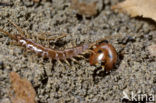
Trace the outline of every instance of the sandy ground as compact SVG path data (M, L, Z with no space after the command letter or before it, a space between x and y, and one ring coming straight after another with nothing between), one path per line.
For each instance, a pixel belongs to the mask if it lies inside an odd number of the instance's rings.
M23 0L27 6L26 6L19 0L5 0L5 2L10 2L10 6L0 6L0 27L13 34L18 34L17 29L8 22L8 18L30 34L30 38L34 39L38 43L42 44L51 48L60 49L70 48L74 43L77 45L96 41L109 35L113 38L107 39L116 49L119 55L119 61L116 66L116 68L110 73L104 76L103 70L96 71L96 67L90 65L88 61L83 59L78 60L79 64L72 62L70 66L63 62L63 65L59 65L58 62L52 63L48 60L43 60L31 52L26 52L25 48L19 46L6 36L0 33L0 103L10 103L8 94L10 85L9 78L9 73L12 71L19 73L21 77L27 78L32 84L37 94L36 100L40 103L71 103L75 102L90 103L103 102L108 103L119 102L123 96L123 90L129 97L132 92L137 95L142 94L152 95L156 94L156 58L151 56L146 48L153 43L156 36L156 23L149 19L131 18L127 15L122 13L117 13L111 10L111 6L119 2L119 0L103 0L102 7L100 2L97 7L99 11L98 15L90 19L84 19L80 16L72 9L70 7L70 0L54 0L51 2L43 0L40 5L34 4L36 5L31 6L32 2L27 0ZM49 33L41 36L47 38L51 36L58 35L65 33L71 34L64 38L56 41L51 40L49 44L46 40L36 40L35 37L40 35L45 32ZM4 0L0 1L4 3ZM120 34L120 36L114 36Z

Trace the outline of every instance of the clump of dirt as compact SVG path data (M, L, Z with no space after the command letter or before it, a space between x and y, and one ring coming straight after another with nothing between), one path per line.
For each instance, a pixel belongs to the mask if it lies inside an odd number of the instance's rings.
M115 69L110 74L105 74L101 69L97 71L97 68L89 64L88 60L82 59L78 60L78 64L72 61L70 66L63 62L63 66L56 62L52 63L48 60L44 60L33 53L20 46L16 43L12 43L13 40L1 33L0 34L0 102L7 103L11 100L9 100L8 88L10 87L9 76L8 76L10 72L14 71L18 73L23 77L29 79L35 89L37 97L37 101L41 103L54 103L67 102L71 103L76 102L120 102L123 95L123 90L129 97L132 92L137 95L140 93L143 94L156 94L156 58L150 55L147 47L153 43L154 36L156 33L156 23L150 20L137 18L130 18L128 15L120 13L116 13L111 10L111 6L120 1L118 0L104 0L102 4L104 6L95 17L84 19L77 15L77 12L73 12L71 5L71 1L67 0L54 0L51 2L44 0L39 3L33 3L32 1L20 0L5 0L5 2L10 2L13 4L9 6L0 6L0 27L13 34L18 34L16 28L9 23L8 18L23 29L22 30L26 31L30 34L30 38L36 42L44 45L48 47L62 50L66 48L72 47L73 43L77 45L96 41L109 35L111 38L106 38L116 49L119 55L119 59ZM37 40L35 37L45 32L49 32L43 35L46 37L57 36L63 33L71 34L65 37L65 38L54 41ZM97 8L101 7L99 4Z
M10 91L10 98L12 103L22 103L20 102L27 103L36 103L35 100L36 93L35 92L34 88L33 88L31 83L26 79L25 78L23 79L15 72L11 72L10 75L11 88Z
M95 16L97 13L96 5L97 1L95 1L91 3L86 3L82 2L81 4L78 0L72 0L71 3L71 7L77 11L80 15L83 15L87 17Z

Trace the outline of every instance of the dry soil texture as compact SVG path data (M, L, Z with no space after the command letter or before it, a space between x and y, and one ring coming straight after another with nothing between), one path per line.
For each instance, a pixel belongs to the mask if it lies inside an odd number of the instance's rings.
M26 52L25 48L20 46L8 37L0 33L0 103L10 103L9 96L9 90L10 84L8 75L11 71L15 71L23 77L28 79L32 84L35 89L37 95L36 100L40 103L74 103L72 102L90 103L103 102L108 103L119 102L123 96L123 90L129 97L133 91L134 95L139 95L139 93L148 95L156 93L156 58L151 56L146 48L153 43L156 36L156 23L148 19L136 18L131 18L127 15L122 13L118 13L111 10L111 6L121 1L118 0L100 0L97 6L99 13L94 17L85 19L76 13L70 6L70 0L52 0L52 2L44 0L39 4L34 4L28 0L0 0L0 27L13 34L18 34L17 29L8 22L9 19L30 34L30 38L34 39L38 43L42 44L48 47L62 50L63 49L72 47L74 43L77 45L96 41L109 35L111 38L107 39L116 49L119 55L119 60L114 70L106 76L103 70L96 71L96 67L90 65L88 61L84 59L79 59L77 63L71 61L71 66L69 66L64 62L60 66L58 62L52 63L48 60L43 60L31 52ZM47 40L36 40L37 36L48 38L55 35L59 35L62 33L66 33L71 34L66 37L56 41L52 40L48 42ZM3 5L4 2L8 3L10 5ZM40 34L45 32L49 32L46 34ZM114 36L119 34L121 36Z

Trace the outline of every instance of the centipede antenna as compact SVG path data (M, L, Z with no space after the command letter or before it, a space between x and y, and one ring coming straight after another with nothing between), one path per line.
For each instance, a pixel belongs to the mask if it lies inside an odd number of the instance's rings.
M14 26L15 26L18 31L18 33L19 31L21 35L24 36L24 31L22 29L9 19L8 21Z
M12 39L17 40L16 36L12 34L10 34L10 33L5 31L2 29L0 29L0 33L1 32L6 35L10 37Z

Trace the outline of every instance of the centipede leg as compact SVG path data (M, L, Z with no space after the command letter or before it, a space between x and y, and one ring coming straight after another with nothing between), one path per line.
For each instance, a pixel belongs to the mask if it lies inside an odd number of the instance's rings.
M73 42L71 42L71 44L74 48L76 45L76 44L73 40Z
M25 30L24 30L27 37L27 38L31 38L31 35Z
M62 62L58 59L57 62L58 60L58 64L61 64L59 65L64 66Z
M53 59L49 58L49 62L52 63L53 63Z
M76 57L84 59L87 59L82 55L77 55Z
M15 41L10 41L10 45L15 45L16 44L17 46L17 42Z
M24 32L22 29L9 19L9 22L14 26L15 26L18 31L21 35L21 36L25 36L26 33L27 38L30 38L30 34L26 32L28 31L24 30Z
M24 31L22 29L9 19L9 22L14 26L15 26L18 31L18 33L19 31L21 35L24 36Z
M61 35L56 38L59 39L66 37L66 36L70 34L62 33Z
M53 36L48 38L48 40L57 40L65 37L69 34L63 33L59 36Z
M78 64L80 63L76 60L77 59L72 58L70 58L71 60Z
M34 40L36 40L34 36L33 35L32 40L36 41Z
M57 42L57 40L67 36L68 35L70 34L62 33L61 35L57 36L52 36L48 38L47 38L43 35L49 34L51 33L45 33L47 32L43 33L40 33L40 35L36 37L38 37L38 38L43 40L48 42L47 43L50 47L49 42L51 40L56 40Z
M90 50L87 50L82 53L84 55L85 54L92 53L96 53L94 51L89 49Z
M70 66L70 62L69 64L68 60L64 59L66 60L64 60L68 66Z
M105 66L104 65L100 66L103 67L101 68L105 70Z

